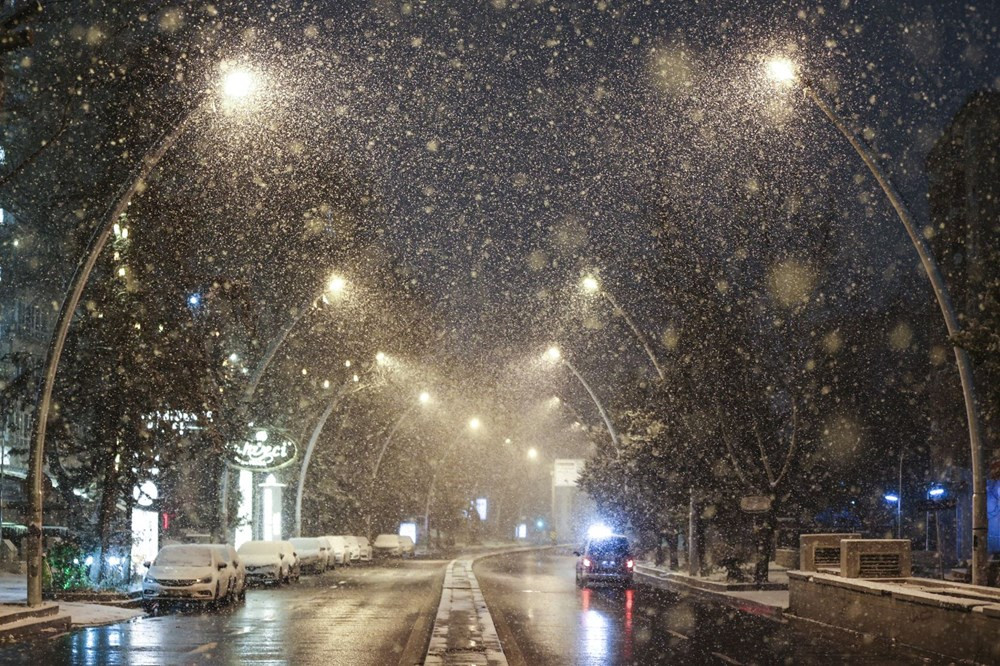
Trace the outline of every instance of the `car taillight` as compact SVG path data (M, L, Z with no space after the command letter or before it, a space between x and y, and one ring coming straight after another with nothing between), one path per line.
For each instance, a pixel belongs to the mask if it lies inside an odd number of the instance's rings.
M626 562L626 566L629 570L634 568L634 563L633 559L628 559Z
M584 558L583 561L583 566L586 568L590 568L592 563L590 559L588 558Z

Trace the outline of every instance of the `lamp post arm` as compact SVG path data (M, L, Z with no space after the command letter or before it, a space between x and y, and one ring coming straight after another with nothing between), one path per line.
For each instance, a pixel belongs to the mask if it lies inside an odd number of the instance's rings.
M29 528L27 536L27 605L33 607L42 604L41 592L43 500L42 482L44 463L44 449L47 423L55 380L62 351L75 313L90 275L113 230L114 225L129 206L132 198L167 152L175 145L179 137L206 106L204 97L161 137L142 158L128 184L118 194L110 210L90 238L71 279L61 304L47 350L44 369L38 390L32 424L31 446L29 456L27 485L29 494Z
M328 419L346 393L351 381L349 378L335 394L317 421L305 450L302 461L300 465L298 482L296 491L295 508L295 528L294 532L296 537L301 537L301 517L302 501L305 478L310 464L313 451Z
M371 485L374 486L382 461L387 450L395 435L410 414L415 410L418 405L414 404L405 410L396 421L382 445L373 470Z
M662 382L666 381L665 373L658 359L646 334L639 328L637 324L628 312L624 309L607 289L602 288L600 291L603 296L617 313L622 316L633 333L640 343L659 377Z
M897 214L912 242L931 285L946 325L948 333L952 340L961 330L948 290L932 253L922 236L917 232L912 216L888 177L882 170L870 148L861 141L857 135L826 101L822 99L810 85L806 85L805 92L855 149L882 189ZM962 386L970 443L970 457L973 484L972 509L973 552L972 565L972 584L986 585L988 552L987 540L988 528L984 459L980 425L977 412L972 369L968 354L962 347L952 344Z
M254 394L265 372L274 358L277 352L295 326L308 314L316 309L316 299L311 299L299 309L298 314L285 323L271 342L258 362L240 397L240 416L245 415Z
M575 376L589 394L605 424L616 451L619 449L619 442L618 435L611 421L602 404L589 384L571 362L563 356L562 361L566 366Z

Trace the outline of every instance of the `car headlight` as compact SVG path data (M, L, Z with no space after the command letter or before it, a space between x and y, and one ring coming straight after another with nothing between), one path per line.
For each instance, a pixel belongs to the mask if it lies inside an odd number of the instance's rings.
M144 576L143 582L150 583L156 583L158 582L156 578L148 574Z
M200 579L199 578L198 583L211 583L213 579L212 575L210 574Z

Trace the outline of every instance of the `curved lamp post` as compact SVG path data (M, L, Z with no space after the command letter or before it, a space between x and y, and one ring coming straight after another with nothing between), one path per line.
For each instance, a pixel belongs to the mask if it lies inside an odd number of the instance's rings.
M406 409L395 422L390 430L381 447L374 466L368 492L369 497L366 523L367 525L366 529L369 535L371 534L372 509L375 485L380 468L386 452L398 430L410 415L419 407L429 404L431 397L429 393L425 391L420 393L417 401Z
M42 479L43 475L45 436L53 389L59 362L70 326L88 279L117 222L129 205L132 198L155 167L197 117L211 108L216 97L214 90L208 89L203 92L198 103L178 119L175 123L144 155L129 182L118 194L110 211L92 235L71 279L59 310L54 330L47 349L44 371L39 385L32 427L32 441L29 455L27 483L29 496L29 527L27 537L27 606L37 606L42 603L41 592L43 501ZM237 102L248 99L257 87L256 77L249 70L233 68L221 81L221 91L227 100Z
M306 476L310 465L312 454L328 419L352 384L357 384L360 380L359 376L355 374L344 382L328 404L315 424L300 465L295 502L295 524L294 533L296 537L301 536L301 525L302 503ZM369 384L364 384L359 386L352 392L357 392L373 386Z
M589 384L573 364L563 356L560 350L557 346L552 346L544 353L544 358L553 363L560 363L570 370L587 392L595 405L600 415L604 422L616 451L619 449L619 442L618 435L603 405Z
M784 58L777 58L768 62L766 68L768 77L778 85L793 85L799 81L803 91L849 142L877 181L903 225L920 259L923 268L930 282L950 338L954 340L961 330L948 290L932 252L916 228L912 216L892 183L880 166L873 152L823 98L819 96L811 82L799 76L794 62ZM952 345L962 386L969 437L973 486L972 503L972 531L973 535L972 564L972 584L987 585L988 548L987 544L988 528L984 458L980 425L977 412L972 369L967 352L958 345Z
M235 416L229 420L229 432L225 439L230 440L242 432L246 424L248 412L254 395L266 371L293 329L308 315L316 311L332 297L340 297L348 286L346 280L338 274L333 274L324 286L324 290L317 296L308 300L289 321L285 323L269 344L263 355L258 361L246 385L240 395ZM219 501L220 529L227 533L229 495L230 467L226 461L220 486Z
M429 517L430 509L433 498L439 471L462 438L466 431L474 433L480 429L482 424L478 417L472 417L461 431L447 448L435 467L428 489L427 499L425 504L424 523L424 534L426 535L428 547L430 544Z
M620 304L610 291L603 287L598 279L591 275L587 275L581 281L581 287L585 292L598 294L607 301L615 312L623 318L641 345L662 383L666 381L666 376L647 336L642 331L632 317Z

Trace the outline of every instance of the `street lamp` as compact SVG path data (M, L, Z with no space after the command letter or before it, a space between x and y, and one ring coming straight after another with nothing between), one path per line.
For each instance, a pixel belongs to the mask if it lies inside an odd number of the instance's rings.
M60 359L70 326L88 279L116 224L120 220L138 189L146 184L151 172L196 117L212 108L215 96L213 87L203 90L200 100L172 126L163 135L140 159L133 179L121 193L109 213L92 236L79 260L59 309L55 326L47 348L44 371L41 377L32 423L32 441L30 449L26 484L29 496L27 547L27 605L33 607L42 604L42 578L43 472L45 439L53 389ZM236 104L240 102L253 87L247 85L247 78L241 75L228 84L224 78L221 88L225 101Z
M327 291L334 296L339 296L345 291L347 284L345 277L336 274L331 276L327 285Z
M248 96L255 90L257 81L253 73L249 70L242 67L230 70L223 78L222 87L225 97L230 100L239 100Z
M340 388L334 395L320 416L314 427L306 448L300 465L298 482L296 490L295 507L295 528L294 532L297 537L301 535L301 513L304 484L314 450L327 421L352 384L358 384L360 379L359 374L354 374L341 384ZM352 393L367 389L372 384L365 384L353 389Z
M602 287L600 282L594 275L585 275L581 281L581 287L584 292L598 294L606 300L617 314L622 317L642 347L661 381L666 381L666 376L648 338L628 312L624 309L610 291Z
M527 458L532 461L538 460L538 452L536 448L532 447L527 450Z
M589 384L573 364L567 359L563 355L559 347L554 345L549 348L543 355L544 359L552 363L560 363L570 370L587 392L604 422L616 451L618 450L619 444L617 433L601 402Z
M473 417L468 420L465 428L461 430L451 444L445 451L440 459L435 466L429 486L425 507L424 524L424 530L429 546L430 542L429 521L429 515L431 503L433 498L439 471L441 467L445 462L462 437L466 429L470 432L476 432L481 428L482 424L478 417Z
M800 82L803 91L835 126L852 146L877 181L899 218L912 242L931 285L951 340L955 340L962 330L952 304L950 295L931 250L916 228L911 214L897 191L878 163L874 153L818 93L810 81L799 76L795 62L780 57L769 60L766 64L767 77L776 85L784 87ZM953 348L963 393L970 444L973 492L971 518L973 537L972 570L972 584L987 585L987 564L989 556L987 543L988 527L984 458L980 425L977 412L973 376L967 352L955 344Z
M431 396L426 390L419 394L416 402L408 407L398 418L389 432L381 447L373 469L369 490L367 530L370 535L371 529L371 517L375 484L384 456L397 432L408 417L419 407L428 405L431 401Z

